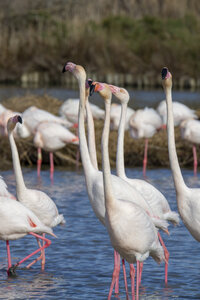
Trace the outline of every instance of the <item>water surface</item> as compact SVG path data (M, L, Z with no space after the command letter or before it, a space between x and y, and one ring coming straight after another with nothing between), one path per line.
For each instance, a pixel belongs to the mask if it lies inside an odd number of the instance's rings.
M41 189L50 195L56 203L60 211L65 217L67 226L57 226L54 231L58 238L51 238L52 244L46 251L46 264L45 271L41 272L39 262L29 270L19 268L17 272L17 278L7 278L6 269L6 251L5 242L0 241L0 299L55 299L84 300L93 299L100 300L107 299L113 267L113 250L111 246L105 229L96 218L90 205L87 195L84 178L82 171L76 172L56 169L53 186L50 182L48 170L41 172L41 182L37 181L35 169L23 169L26 186ZM170 226L170 236L162 235L170 253L169 268L169 281L166 287L164 283L164 263L158 266L152 258L147 259L144 264L142 283L140 290L140 299L200 299L200 271L200 245L189 233L182 223L177 227ZM177 211L174 187L170 170L166 169L147 170L148 180L163 192L167 198L172 209ZM16 241L11 241L11 252L14 263L36 248L36 242L34 238L28 236ZM183 170L183 174L187 184L191 187L200 187L200 178L194 178L192 170ZM15 181L12 171L1 172L11 192L15 193ZM126 298L123 279L121 270L120 279L120 295L116 298L113 293L112 299L122 300ZM132 177L142 178L142 169L127 169L127 176ZM128 264L126 264L127 275L129 273ZM130 279L128 275L129 292L130 290Z

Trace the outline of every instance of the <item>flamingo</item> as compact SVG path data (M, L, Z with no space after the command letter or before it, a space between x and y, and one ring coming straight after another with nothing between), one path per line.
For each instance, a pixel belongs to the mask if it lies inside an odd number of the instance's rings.
M35 106L32 106L28 108L21 114L21 116L23 120L23 126L20 126L17 130L18 135L22 138L26 138L32 135L34 135L37 127L41 122L53 122L61 124L67 127L67 128L72 127L73 127L73 124L65 119L61 118L46 111L41 109L39 109Z
M42 154L41 149L45 149L44 150L49 152L50 164L50 176L52 183L53 181L54 166L53 157L53 152L66 146L66 144L72 143L78 145L78 137L76 136L70 131L61 124L53 122L42 122L37 126L33 141L34 145L36 146L38 150L37 171L38 177L40 177L40 172L42 160Z
M103 182L102 172L96 169L92 164L88 149L87 142L85 134L84 121L85 105L86 100L85 89L86 73L83 67L70 62L67 62L63 68L63 72L69 71L73 74L78 81L80 93L79 116L79 124L78 128L79 134L79 144L81 156L84 172L86 182L86 186L90 202L94 212L97 217L105 227L105 204ZM145 208L146 211L151 214L151 210L148 204L144 200L140 194L127 183L125 181L114 175L112 175L112 183L114 187L115 192L115 196L121 199L125 199L129 201L135 201L139 205ZM113 274L113 278L117 281L119 269L119 257L116 258L117 255L115 255L115 266ZM163 228L163 230L167 230L168 223L163 221L156 218L153 218L155 224Z
M17 114L20 115L20 113L18 112L13 111L9 109L8 109L1 104L0 105L0 122L1 134L5 136L7 136L7 122L10 117L12 117ZM15 133L16 135L16 132Z
M200 229L199 225L200 221L200 205L199 201L200 197L200 188L190 188L186 185L183 177L180 168L176 151L175 139L174 130L173 111L172 100L172 76L167 67L162 68L162 83L164 91L166 96L167 108L167 124L168 146L169 159L176 193L176 197L178 209L181 218L184 224L193 237L200 243Z
M183 121L182 121L180 125L181 135L183 139L192 143L193 145L193 149L194 167L194 174L196 177L197 173L197 169L198 163L197 158L196 145L199 144L200 144L200 122L199 120L191 119L187 119Z
M110 112L111 98L109 95L111 92L108 86L99 84L97 88L104 99L105 103L106 116L105 119L101 145L102 145L102 163L104 187L105 203L106 211L105 215L106 223L106 227L113 247L121 256L124 259L133 267L133 263L137 262L137 278L136 297L139 298L139 262L142 262L150 256L154 257L152 258L159 263L164 260L164 253L157 236L157 231L149 215L144 210L144 209L132 202L115 197L114 190L111 179L111 174L109 158L108 145L110 121ZM134 279L131 277L132 293L132 299L135 299L134 290ZM111 296L114 283L114 279L112 279L109 296Z
M15 269L22 263L35 254L51 245L51 241L37 234L46 233L55 236L51 228L43 224L33 212L29 209L19 202L9 197L9 193L7 190L7 186L5 182L1 176L0 178L0 187L1 193L3 189L3 195L4 196L0 195L0 239L6 241L7 254L8 260L8 264L7 275L15 275ZM39 239L44 240L45 244L37 250L30 254L19 262L13 266L12 265L10 251L9 240L15 240L23 237L27 235L29 234Z
M113 130L117 130L119 126L120 118L121 109L121 105L120 105L116 103L112 103L111 106L111 118L110 129ZM129 128L129 122L130 118L135 112L136 111L129 107L127 107L127 109L125 121L125 130L128 130Z
M178 126L183 120L190 119L196 119L198 118L194 110L191 109L185 105L179 102L173 102L173 112L174 122L174 126ZM161 117L162 118L162 122L166 127L167 119L167 112L166 101L164 100L162 100L157 107L157 111Z
M151 184L144 180L138 179L129 178L126 176L124 162L124 132L126 111L127 105L129 101L130 97L128 92L126 89L117 87L118 86L109 85L111 91L115 96L121 103L121 114L119 126L118 131L117 154L116 161L116 172L119 177L125 180L132 186L141 193L144 198L149 204L152 210L154 215L156 215L160 218L171 222L175 225L179 225L179 217L177 213L171 210L168 202L164 195L157 189ZM160 233L158 233L158 238L159 236L160 241L163 246L165 254L165 283L167 283L168 278L168 267L169 253L161 237Z
M33 189L28 189L25 184L20 163L18 152L13 135L13 131L17 123L22 123L22 118L17 115L8 120L7 127L8 135L12 154L13 166L15 175L16 183L16 189L17 197L18 201L28 208L47 226L51 228L56 226L59 224L64 224L65 222L63 215L59 213L56 205L52 199L45 193L39 190ZM45 255L44 250L40 257L35 261L33 263L40 259L41 259L42 270L44 270L45 262ZM27 267L29 267L33 264L31 264Z
M132 138L137 139L141 138L145 138L144 158L143 161L143 176L146 177L147 156L148 150L148 139L152 137L161 127L162 126L162 122L161 118L157 112L152 108L145 107L144 109L140 109L135 112L131 117L129 121L129 131Z
M61 106L59 110L59 114L63 117L65 117L65 118L73 123L77 123L78 121L79 100L80 99L75 98L71 99L67 99ZM90 107L93 117L93 118L98 120L100 119L104 119L104 116L105 112L101 108L94 104L91 104L90 102Z

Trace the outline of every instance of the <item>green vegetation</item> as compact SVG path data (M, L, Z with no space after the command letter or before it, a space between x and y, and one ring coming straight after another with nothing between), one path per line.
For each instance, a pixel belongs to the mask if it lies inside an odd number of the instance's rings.
M180 17L169 17L146 15L135 19L128 14L110 14L96 18L70 18L69 13L66 17L60 10L53 14L44 7L36 10L32 9L16 13L12 11L0 15L0 42L1 46L0 65L0 81L19 81L23 73L38 72L47 72L51 82L59 83L61 68L64 62L68 60L81 64L89 71L104 76L108 73L131 74L138 78L151 76L156 83L162 67L166 65L173 71L174 82L182 76L187 76L196 80L199 78L200 70L199 50L200 46L200 20L197 15L191 12Z

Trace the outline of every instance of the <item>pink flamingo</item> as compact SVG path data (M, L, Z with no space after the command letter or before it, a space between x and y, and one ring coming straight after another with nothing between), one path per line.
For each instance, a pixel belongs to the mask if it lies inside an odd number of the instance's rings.
M51 228L43 224L33 212L19 202L6 196L0 195L0 216L1 214L0 223L0 239L6 241L7 254L8 258L8 267L7 271L8 275L15 275L15 270L18 266L31 257L40 251L42 251L50 245L51 241L39 235L41 232L49 234L55 236L53 233ZM42 240L46 243L44 245L23 259L13 266L12 267L11 256L10 251L9 240L15 240L23 237L28 234ZM7 186L1 176L0 178L0 190L7 190Z
M26 186L24 181L20 163L18 151L15 142L13 135L13 131L17 123L22 123L22 120L20 116L16 115L8 120L7 127L9 140L11 148L13 164L16 182L16 187L17 197L18 201L31 210L41 221L45 225L51 228L56 226L59 224L64 224L65 222L63 215L59 213L56 205L52 199L45 193L41 191L33 189L28 189ZM34 264L37 260L41 259L42 270L44 270L45 262L45 254L42 250L41 256L33 262ZM33 264L29 264L28 268L29 267Z

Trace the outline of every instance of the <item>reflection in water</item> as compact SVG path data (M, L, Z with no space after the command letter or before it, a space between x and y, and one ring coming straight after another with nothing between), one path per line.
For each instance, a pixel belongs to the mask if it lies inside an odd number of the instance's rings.
M0 241L0 299L55 299L86 300L90 299L101 300L107 298L113 269L113 251L105 229L96 218L92 210L87 196L84 176L80 169L79 173L59 169L55 170L54 184L52 186L49 179L49 169L41 172L41 181L38 185L36 170L24 169L24 176L27 187L41 189L54 199L59 210L65 217L67 225L54 228L54 232L59 238L51 238L52 244L46 251L46 266L45 272L40 272L40 263L35 264L29 271L19 267L16 278L7 278L6 269L7 263L5 242ZM170 253L169 264L169 281L166 287L164 283L164 264L157 265L151 257L144 263L142 283L140 290L140 299L168 300L173 299L200 299L200 290L199 286L200 278L199 268L200 264L200 248L199 243L195 241L181 222L180 226L174 227L170 225L170 236L161 233ZM172 209L177 211L174 187L171 172L167 169L148 170L148 181L157 187L167 198ZM29 236L19 240L11 242L11 253L14 263L27 252L37 247L36 240ZM183 171L183 175L188 185L192 187L200 187L200 177L194 178L192 169ZM15 181L12 171L1 173L8 185L11 192L15 193ZM126 300L122 271L120 275L120 293L117 298L113 295L112 299ZM127 177L133 177L142 178L142 169L127 169ZM126 264L129 292L131 291L128 264Z

